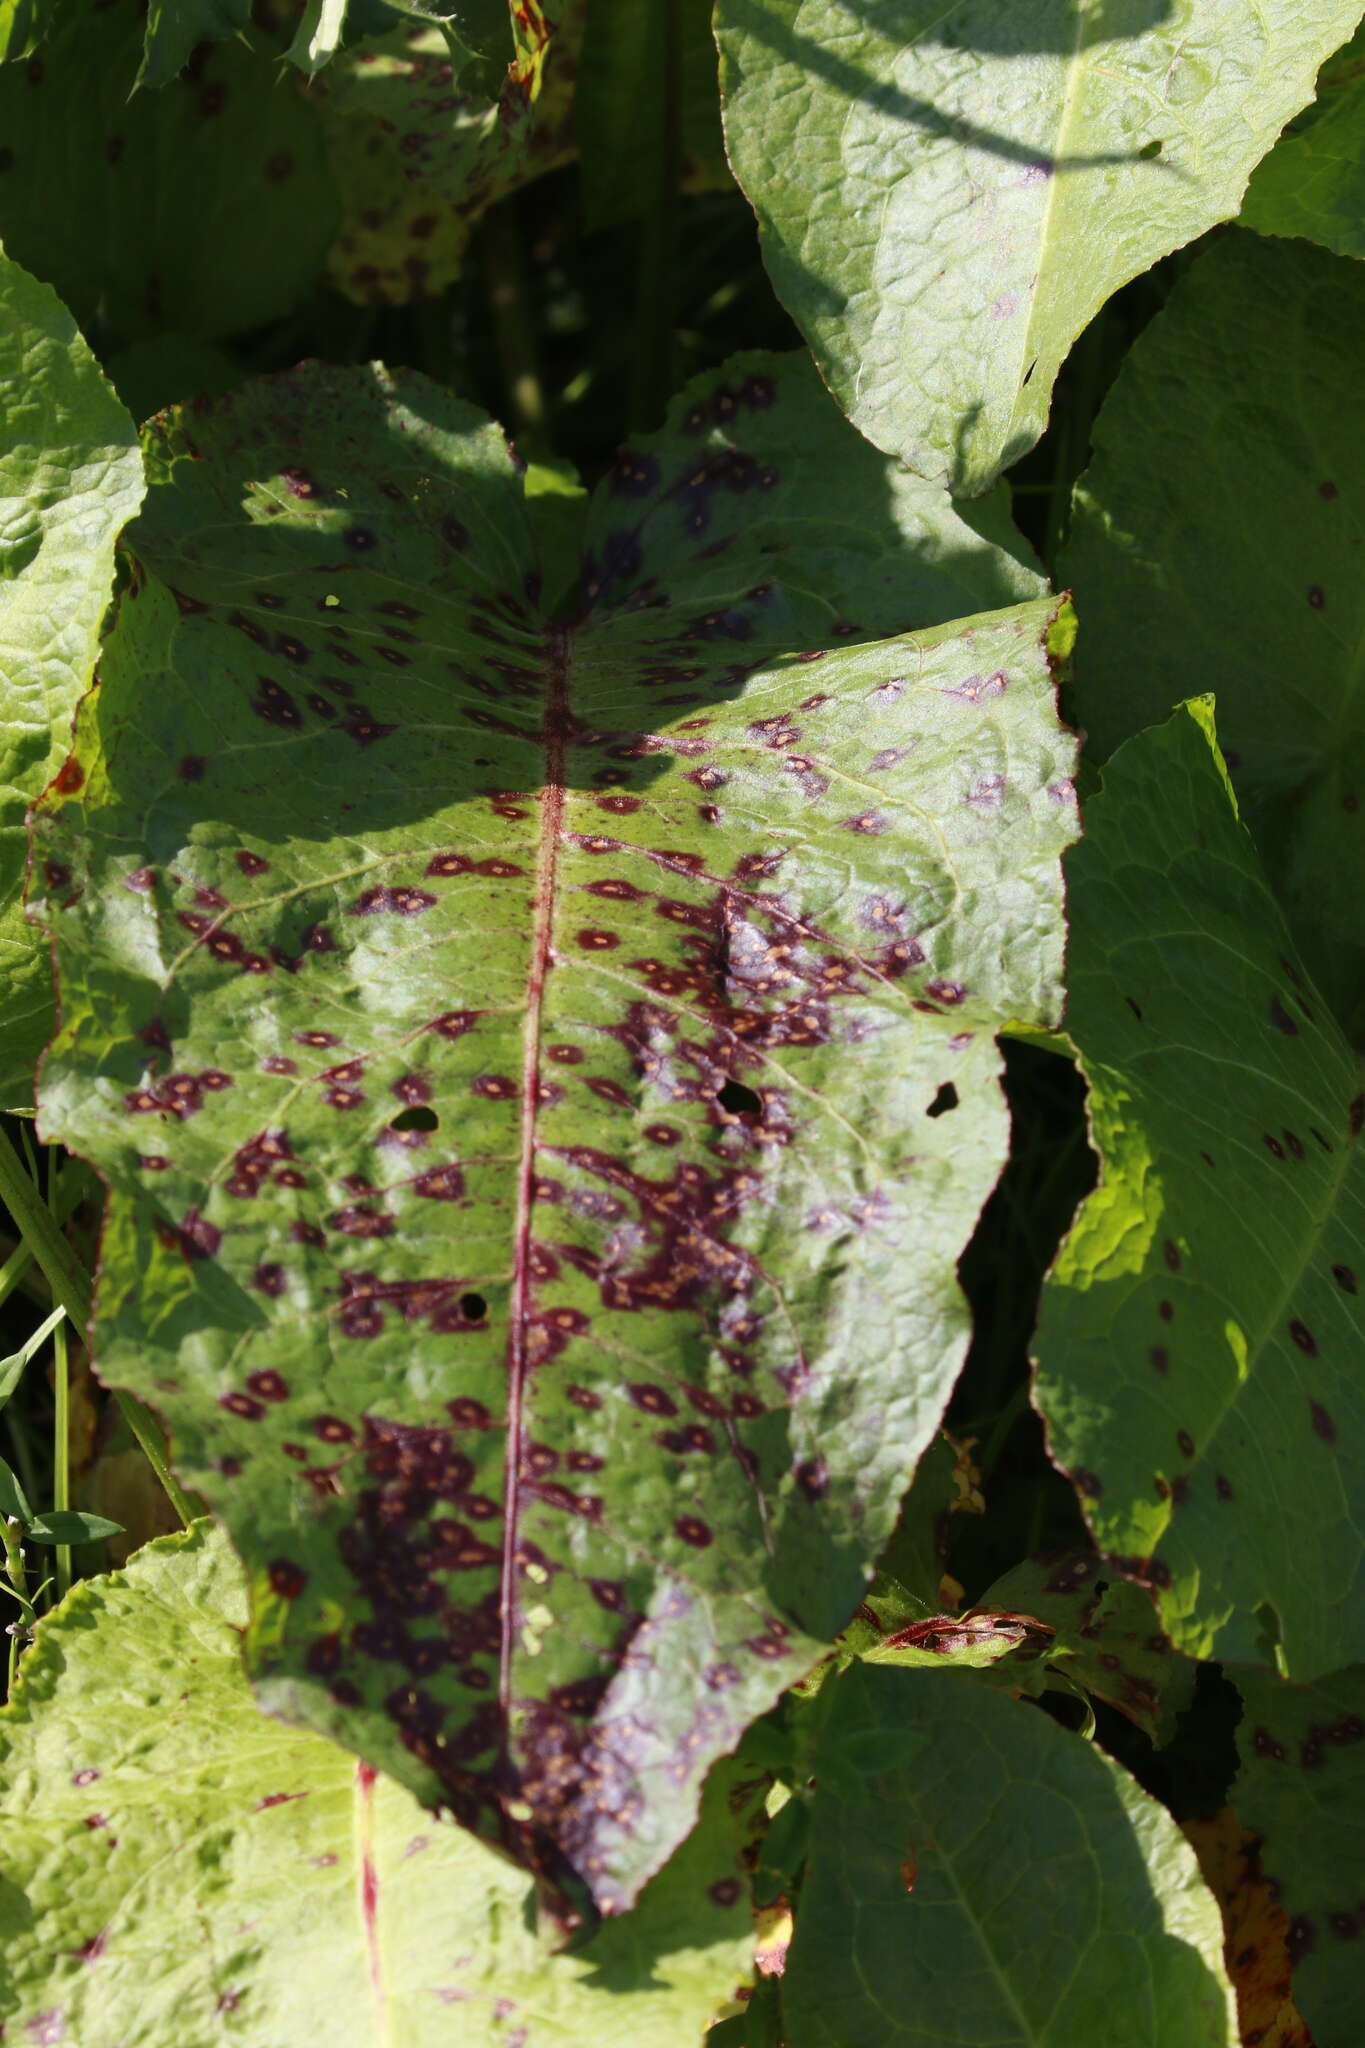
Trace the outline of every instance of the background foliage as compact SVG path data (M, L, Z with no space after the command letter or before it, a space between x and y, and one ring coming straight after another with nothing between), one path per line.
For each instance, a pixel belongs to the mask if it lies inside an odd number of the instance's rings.
M0 1350L9 1703L0 1713L0 2023L25 2042L270 2044L309 2026L345 2043L698 2043L720 2048L1354 2046L1365 1904L1361 1841L1365 1006L1362 641L1365 56L1358 0L882 0L463 1L448 14L382 0L16 0L0 9L0 1107Z

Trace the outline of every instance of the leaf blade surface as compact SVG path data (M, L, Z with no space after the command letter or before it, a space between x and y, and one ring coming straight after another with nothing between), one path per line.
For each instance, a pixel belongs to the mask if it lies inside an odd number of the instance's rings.
M191 1532L148 1545L125 1573L82 1582L59 1614L41 1624L13 1701L0 1718L0 1772L7 1813L0 2011L13 2032L110 2048L137 2032L192 2048L221 2041L225 2024L251 2048L268 2048L322 2024L334 2048L378 2048L397 2039L424 2048L459 2038L483 2048L522 2028L529 2043L698 2038L713 2008L743 1975L753 1942L741 1856L763 1789L727 1763L708 1784L699 1831L640 1902L630 1930L608 1926L570 1959L535 1933L534 1900L523 1874L327 1741L261 1716L243 1676L239 1639L248 1612L241 1569L224 1536L202 1521ZM188 1906L196 1940L166 1939L186 1924Z
M1356 1653L1365 1512L1358 1385L1365 1194L1359 1067L1295 955L1234 805L1204 699L1118 751L1087 814L1087 837L1068 865L1071 924L1068 1032L1089 1083L1092 1140L1102 1160L1100 1184L1082 1207L1046 1285L1036 1348L1035 1402L1109 1563L1155 1588L1165 1631L1185 1654L1262 1661L1275 1641L1293 1676L1312 1677Z
M1072 342L1117 287L1237 209L1248 175L1289 118L1311 99L1317 66L1356 24L1354 0L1253 6L1242 0L1129 0L1103 7L1063 0L1022 8L1006 0L903 0L871 11L852 0L722 0L717 19L731 161L759 216L768 270L845 411L873 441L969 496L983 490L1044 431L1054 378Z
M43 1072L43 1127L98 1161L110 1184L96 1343L105 1375L140 1385L169 1422L177 1457L253 1562L252 1657L267 1701L315 1721L533 1860L576 1867L605 1903L624 1903L687 1828L701 1773L848 1618L956 1371L967 1329L954 1263L1005 1155L995 1026L1057 1007L1060 849L1074 833L1069 740L1056 724L1047 651L1053 599L885 640L893 620L1036 582L848 430L800 360L747 359L687 394L665 434L625 452L591 515L581 624L544 626L521 482L497 429L418 378L320 370L267 383L152 431L153 496L133 541L139 565L82 731L81 786L41 827L87 884L70 912L55 904L66 1027ZM809 522L803 474L819 474L830 517ZM926 1113L951 1073L957 1121ZM920 545L913 571L886 551L892 535Z
M5 431L0 484L6 508L0 539L0 804L0 978L4 991L0 1022L0 1103L25 1107L31 1102L34 1066L54 1020L49 948L39 931L25 921L21 905L26 859L25 810L60 767L69 742L71 718L94 668L100 623L112 591L115 541L143 498L142 468L135 429L57 295L6 257L0 257L0 294L6 314L0 356Z

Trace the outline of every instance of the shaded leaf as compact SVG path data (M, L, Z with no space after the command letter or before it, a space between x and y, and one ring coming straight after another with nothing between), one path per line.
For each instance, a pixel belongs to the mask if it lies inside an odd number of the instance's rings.
M1262 234L1309 238L1342 255L1365 258L1365 28L1363 24L1350 43L1327 62L1319 79L1317 100L1288 130L1252 175L1240 219Z
M1228 1806L1210 1818L1183 1821L1182 1829L1196 1851L1203 1877L1217 1899L1224 1918L1224 1962L1237 1996L1240 2039L1255 2048L1313 2048L1312 2039L1292 2000L1292 1969L1287 1944L1289 1923L1272 1884L1261 1871L1258 1841L1242 1828L1233 1809Z
M26 1368L59 1323L65 1319L66 1309L59 1305L36 1329L17 1352L0 1361L0 1407L5 1404L18 1386Z
M455 2038L468 2048L575 2048L585 2040L627 2048L643 2040L691 2042L746 1969L752 1944L744 1854L762 1812L762 1788L726 1762L709 1778L699 1828L645 1893L629 1922L606 1926L572 1956L555 1953L536 1935L534 1901L524 1875L325 1740L262 1718L245 1683L238 1646L247 1606L240 1570L224 1538L205 1524L143 1550L125 1573L81 1582L56 1615L41 1622L11 1706L0 1715L0 1776L7 1822L0 1906L0 2008L13 2038L111 2048L134 2037L205 2048L225 2038L264 2048L322 2029L329 2048L444 2048Z
M268 37L199 46L190 65L160 91L133 91L144 27L140 0L60 0L40 54L27 65L0 68L0 127L6 136L6 172L0 180L0 233L12 255L55 287L80 321L117 346L174 325L181 334L202 339L239 333L288 311L322 270L337 218L337 200L327 167L319 118L292 76L273 65Z
M315 1722L557 1873L567 1856L607 1904L626 1901L690 1825L700 1776L849 1618L960 1364L968 1323L954 1266L1005 1155L995 1027L1057 1010L1060 850L1076 829L1046 650L1057 603L1047 597L909 635L884 635L1033 588L1031 574L973 536L942 495L878 457L838 417L805 358L746 357L691 387L661 435L628 449L595 495L579 624L545 626L521 480L497 429L420 377L312 368L154 426L134 589L121 606L67 788L44 812L41 841L85 886L69 909L53 899L65 1030L44 1068L43 1129L96 1160L114 1190L103 1241L97 1353L106 1379L137 1384L169 1422L177 1464L222 1514L253 1567L252 1661L267 1700ZM950 1075L959 1108L926 1115Z
M27 1523L32 1515L32 1510L18 1477L4 1460L0 1460L0 1515Z
M1041 1692L1056 1672L1122 1712L1157 1742L1171 1737L1176 1717L1191 1702L1196 1666L1176 1653L1158 1625L1151 1599L1142 1588L1110 1575L1095 1554L1077 1551L1028 1560L1004 1575L982 1596L981 1609L1023 1610L1054 1631L1041 1644L1024 1646L1003 1676L1021 1691Z
M1086 811L1086 836L1067 862L1070 932L1067 1030L1086 1076L1100 1184L1083 1205L1044 1290L1035 1392L1054 1456L1072 1478L1107 1564L1155 1588L1165 1631L1186 1654L1254 1660L1269 1654L1268 1629L1292 1673L1313 1676L1365 1648L1358 1530L1365 1516L1360 1356L1365 1245L1360 1073L1321 999L1302 970L1235 810L1204 699L1118 751Z
M926 1609L957 1606L962 1596L962 1585L948 1573L952 1516L961 1513L980 1515L986 1511L979 1469L972 1460L976 1438L958 1439L941 1430L919 1461L912 1486L904 1498L895 1531L880 1560L880 1568L926 1603Z
M1355 2038L1360 2002L1360 1943L1365 1934L1365 1862L1361 1850L1365 1820L1365 1669L1357 1665L1310 1686L1288 1684L1267 1673L1237 1671L1234 1676L1244 1702L1237 1738L1241 1767L1231 1798L1240 1820L1259 1838L1261 1865L1289 1922L1286 1943L1293 1970L1293 1999L1320 2048L1334 2048Z
M71 1545L97 1541L123 1533L117 1523L101 1516L83 1512L53 1511L36 1516L29 1521L25 1533L26 1539L45 1545Z
M142 465L134 429L70 317L53 292L0 254L0 388L4 430L0 456L0 875L0 1106L27 1106L32 1098L34 1066L55 1019L48 941L23 916L21 902L26 860L25 811L60 767L69 743L72 714L93 670L99 626L112 590L115 540L143 497Z
M1078 670L1074 703L1098 758L1189 694L1193 681L1217 695L1219 729L1246 816L1317 981L1356 1035L1365 1034L1365 944L1359 912L1359 876L1365 872L1365 701L1357 684L1365 605L1359 558L1365 541L1365 428L1357 402L1359 339L1365 324L1365 273L1314 249L1229 234L1194 263L1126 360L1095 427L1095 458L1078 486L1073 531L1060 568L1086 622L1085 657Z
M1200 2048L1232 2039L1218 1909L1199 1878L1195 1857L1169 1816L1105 1755L1027 1705L946 1674L892 1672L858 1664L826 1689L811 1808L811 1847L780 1994L787 2048L893 2048L893 2044L990 2044L990 2048L1058 2048L1099 2041L1133 2048Z
M317 93L334 173L342 196L342 219L329 259L333 281L358 303L402 303L439 294L458 275L472 225L491 203L572 156L571 106L585 0L568 0L550 16L533 0L515 11L515 52L497 91L483 90L482 79L467 90L440 30L405 27L340 57L318 82Z
M1117 0L1096 9L1080 0L889 0L875 8L847 0L720 0L717 15L730 160L759 217L768 271L845 411L873 441L968 495L983 490L1044 431L1055 374L1076 337L1114 290L1237 209L1248 174L1290 117L1312 97L1316 67L1356 24L1359 0Z

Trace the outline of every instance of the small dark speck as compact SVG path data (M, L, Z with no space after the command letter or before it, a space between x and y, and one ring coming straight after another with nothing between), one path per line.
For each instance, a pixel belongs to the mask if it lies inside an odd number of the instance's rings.
M1298 1035L1298 1026L1286 1011L1277 994L1271 996L1269 1007L1269 1019L1274 1028L1286 1035Z
M1319 586L1311 586L1307 593L1308 602L1311 607L1317 610L1323 610L1326 602L1324 590Z
M1291 1337L1297 1348L1306 1356L1315 1357L1319 1354L1316 1340L1310 1329L1300 1319L1292 1319L1288 1326Z
M1336 1439L1335 1425L1328 1411L1318 1402L1310 1400L1309 1405L1312 1425L1315 1432L1326 1444L1333 1444Z
M1328 500L1335 499L1339 494L1338 486L1334 481L1324 480L1318 484L1318 494L1323 498Z

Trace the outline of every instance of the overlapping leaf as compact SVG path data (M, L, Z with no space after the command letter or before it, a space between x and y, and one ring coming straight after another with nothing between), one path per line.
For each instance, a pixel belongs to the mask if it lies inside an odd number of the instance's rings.
M133 424L113 394L71 318L51 290L0 255L0 657L0 1106L26 1105L31 1101L34 1066L54 1023L51 966L46 937L24 921L21 904L26 856L24 813L59 767L69 743L72 714L93 669L100 623L112 591L115 540L142 498L142 466Z
M1109 1573L1092 1553L1074 1552L1030 1559L996 1581L982 1597L980 1608L1021 1612L1045 1624L1049 1633L1041 1644L1025 1644L1001 1675L1021 1691L1041 1692L1057 1676L1114 1706L1158 1742L1170 1738L1177 1714L1190 1703L1196 1666L1174 1654L1169 1640L1156 1625L1151 1602L1143 1589Z
M1087 807L1087 835L1067 863L1070 919L1067 1028L1089 1083L1092 1136L1101 1161L1099 1186L1084 1204L1044 1291L1035 1396L1056 1458L1071 1475L1108 1562L1156 1588L1165 1630L1186 1653L1262 1661L1277 1641L1290 1673L1307 1679L1365 1652L1361 1565L1365 1514L1365 1403L1359 1369L1365 1260L1364 1100L1358 1066L1301 965L1236 814L1204 702L1124 746L1106 768L1102 792Z
M1364 24L1350 43L1323 67L1316 103L1289 129L1253 174L1242 209L1241 220L1263 234L1309 238L1342 255L1365 259L1365 28Z
M823 1727L815 1756L809 1855L781 1992L787 2048L942 2048L1057 2048L1102 2041L1117 2048L1210 2048L1233 2039L1219 1913L1173 1820L1115 1764L1029 1706L1000 1696L966 1676L877 1669L858 1663L822 1694Z
M845 427L803 358L742 358L685 394L662 436L626 451L596 497L579 626L544 625L520 480L498 431L421 379L318 369L268 383L158 429L131 590L40 837L61 971L64 1033L44 1066L43 1129L96 1160L115 1192L103 1245L97 1349L107 1377L139 1386L169 1420L178 1467L221 1514L253 1567L252 1657L267 1699L334 1732L536 1861L577 1866L606 1904L625 1902L691 1824L701 1774L849 1617L962 1359L966 1318L954 1266L1005 1153L994 1026L1056 1011L1060 849L1074 833L1069 741L1053 716L1047 598L914 634L884 635L1029 591L1035 579Z
M264 37L200 47L182 73L160 91L133 91L142 46L143 10L138 0L59 0L39 53L25 64L0 67L0 233L11 255L55 287L84 326L107 341L129 342L170 327L203 339L237 333L286 312L321 272L339 213L317 115L292 75L279 75Z
M1290 117L1311 99L1317 67L1357 24L1358 0L1031 0L892 0L875 8L844 0L721 0L717 11L730 159L758 214L771 277L845 410L869 437L927 474L950 474L958 491L977 493L1043 432L1056 373L1075 337L1119 286L1238 208L1248 175Z
M39 1632L13 1703L0 1717L1 1834L6 1882L0 1890L0 2014L12 2039L108 2048L136 2039L212 2048L225 2039L266 2048L322 2030L329 2048L445 2048L455 2038L466 2048L634 2047L645 2039L690 2044L749 1969L752 1935L744 1852L762 1815L763 1781L726 1762L709 1779L698 1829L644 1894L628 1924L609 1925L571 1957L538 1939L527 1879L449 1822L433 1820L405 1791L317 1737L262 1719L243 1676L238 1638L248 1613L240 1568L223 1538L205 1525L142 1550L126 1573L85 1583Z
M317 86L335 178L342 196L342 219L330 257L330 270L339 288L357 302L404 303L439 293L458 274L471 226L490 204L573 154L572 96L585 0L568 0L550 16L536 0L515 10L515 53L496 90L459 76L444 34L439 29L405 27L342 56Z
M1360 1851L1365 1814L1365 1667L1355 1666L1311 1686L1288 1685L1268 1674L1237 1672L1244 1708L1237 1738L1242 1767L1232 1795L1239 1818L1260 1838L1260 1862L1289 1921L1287 1943L1293 1966L1294 2000L1320 2048L1345 2048L1357 2031L1360 2006L1359 1944L1365 1933L1365 1859Z
M1365 273L1312 248L1238 233L1201 255L1132 351L1097 422L1094 460L1078 488L1073 535L1060 567L1086 621L1086 658L1077 675L1076 707L1099 758L1198 687L1216 692L1219 730L1246 814L1314 974L1355 1037L1365 1033L1365 944L1359 911L1359 876L1365 872L1365 698L1360 685L1360 650L1365 634L1365 430L1358 401L1360 335L1365 329Z

